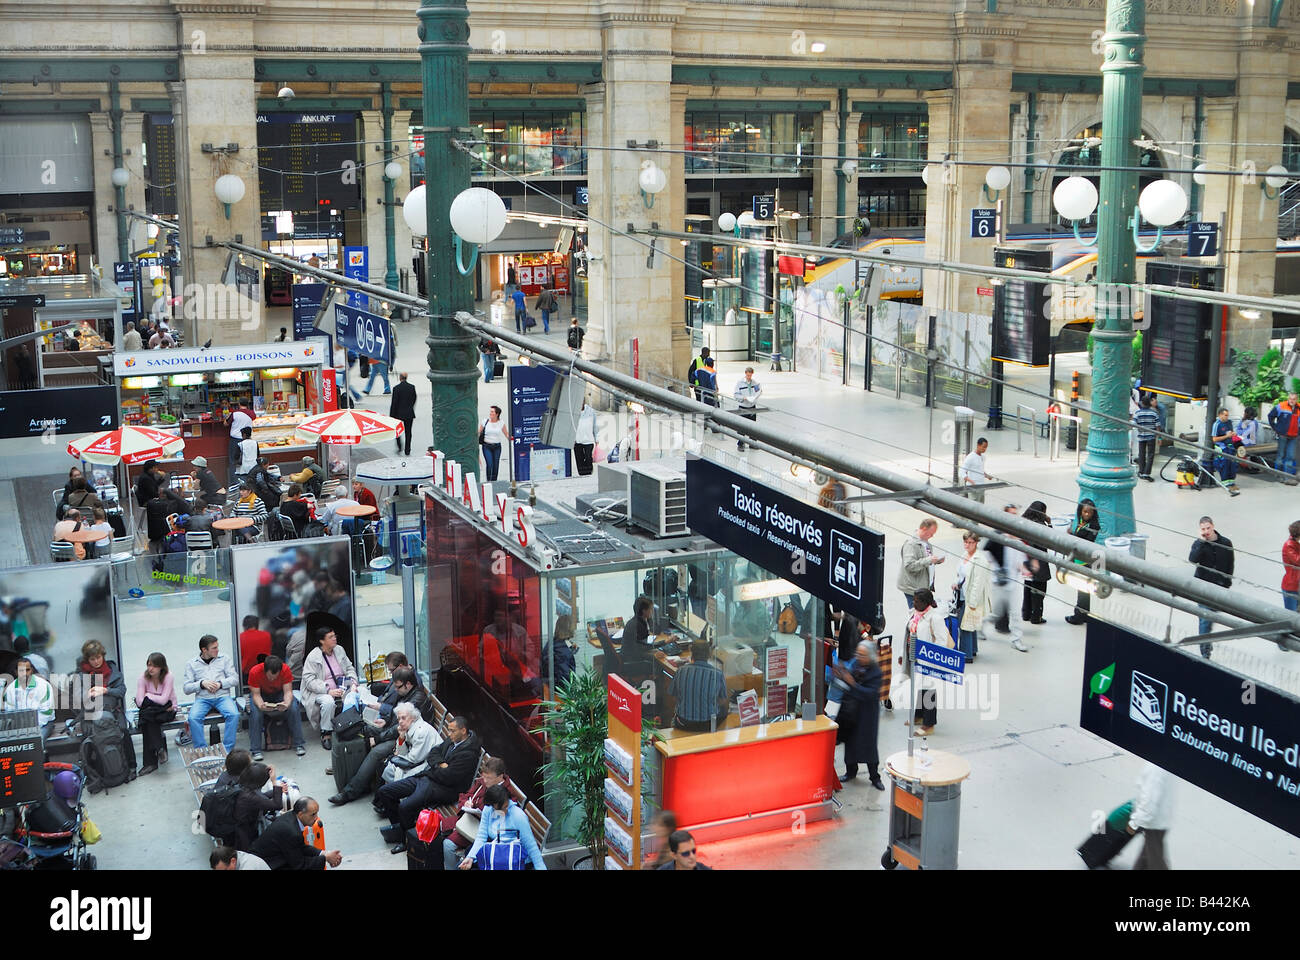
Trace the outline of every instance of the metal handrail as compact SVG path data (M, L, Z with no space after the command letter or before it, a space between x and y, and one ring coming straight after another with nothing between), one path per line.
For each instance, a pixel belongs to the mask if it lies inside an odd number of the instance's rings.
M1059 456L1060 436L1061 432L1060 425L1060 420L1068 420L1073 422L1078 429L1078 441L1076 445L1076 467L1081 461L1082 446L1081 427L1081 417L1057 412L1048 413L1050 423L1049 430L1049 461L1054 461Z
M1033 455L1036 459L1038 455L1037 446L1036 419L1036 409L1024 403L1016 403L1017 437L1017 450L1019 453L1022 449L1021 440L1021 429L1022 419L1019 414L1022 409L1029 411L1029 430L1033 447Z

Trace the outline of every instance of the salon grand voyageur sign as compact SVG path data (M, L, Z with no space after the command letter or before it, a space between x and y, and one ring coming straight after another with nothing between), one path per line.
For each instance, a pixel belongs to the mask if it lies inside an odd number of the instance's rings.
M707 537L817 597L864 620L875 621L882 613L884 536L830 512L793 498L704 459L687 459L687 521L693 531Z
M1110 624L1090 619L1086 640L1080 726L1294 835L1300 836L1300 701L1235 672Z

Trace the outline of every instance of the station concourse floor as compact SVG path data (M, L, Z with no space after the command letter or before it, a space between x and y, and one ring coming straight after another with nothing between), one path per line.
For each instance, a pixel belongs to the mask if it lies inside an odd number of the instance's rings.
M1062 622L1073 611L1073 591L1051 581L1043 626L1025 625L1026 654L993 637L986 641L967 675L967 707L941 710L931 749L955 752L968 759L973 773L963 786L959 862L961 868L1084 869L1074 849L1087 836L1095 811L1108 811L1131 798L1144 762L1078 728L1084 629ZM910 401L821 381L801 373L777 373L756 362L756 379L764 385L762 422L855 454L922 483L928 471L944 483L952 477L951 414ZM1141 532L1150 534L1149 560L1190 574L1186 558L1201 515L1209 514L1236 546L1237 589L1279 606L1280 547L1291 519L1300 517L1300 489L1243 475L1236 499L1217 488L1192 493L1162 482L1139 482L1133 494ZM86 801L105 838L94 848L103 869L206 868L209 839L191 832L194 797L173 747L172 761L153 775ZM719 869L878 869L888 830L887 795L870 788L864 773L837 794L845 807L830 821L701 845L701 861ZM1300 840L1188 783L1178 781L1166 851L1174 869L1283 869L1300 867ZM1035 459L1027 434L1018 453L1015 430L986 431L984 411L977 411L975 433L989 437L988 472L1012 486L988 492L988 504L1046 501L1050 515L1072 515L1077 494L1073 451L1049 462L1043 441ZM343 850L343 869L405 869L404 857L389 855L367 801L335 809L323 802L335 789L324 773L328 757L308 732L308 755L267 754L267 759L321 801L328 845ZM1215 645L1215 662L1294 694L1300 694L1300 655L1284 653L1265 640L1241 639ZM896 581L901 542L916 526L923 513L892 501L867 503L865 521L888 536L884 577L888 631L899 636L906 609ZM1198 632L1195 617L1119 593L1104 602L1094 598L1093 613L1148 635L1162 638L1168 624L1175 639ZM411 450L422 451L431 441L423 333L417 323L398 324L399 350L392 374L407 369L420 397ZM882 714L879 741L882 758L906 747L906 703L898 696L901 671L895 663L895 710ZM951 560L937 567L937 596L946 599L960 549L960 530L942 522L933 544ZM740 463L759 480L792 479L787 463L751 450ZM479 388L480 415L492 404L505 405L506 384L499 380ZM727 362L719 371L720 389L728 396L745 365ZM1130 867L1142 844L1131 843L1112 865ZM365 397L359 405L387 413L387 397ZM12 484L0 482L0 511L12 504ZM547 340L562 346L565 324L556 324ZM722 440L716 450L735 458L735 445ZM29 441L5 441L10 454ZM67 470L64 455L47 472ZM1007 409L1014 409L1015 391L1008 390Z

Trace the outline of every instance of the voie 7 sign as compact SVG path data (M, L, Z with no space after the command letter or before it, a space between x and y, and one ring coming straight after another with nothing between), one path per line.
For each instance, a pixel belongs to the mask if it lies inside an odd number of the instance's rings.
M1300 701L1239 673L1110 624L1089 620L1082 678L1081 727L1296 836L1300 836Z
M882 613L884 536L812 504L806 503L704 459L687 459L687 520L690 528L756 564L772 574L861 619L874 622Z

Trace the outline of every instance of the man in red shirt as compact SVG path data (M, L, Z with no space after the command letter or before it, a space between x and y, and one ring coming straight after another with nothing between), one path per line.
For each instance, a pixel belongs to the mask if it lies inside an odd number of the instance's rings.
M288 666L277 656L269 655L264 662L253 666L249 673L248 681L250 692L250 742L254 761L261 761L264 747L264 725L267 718L282 717L287 719L298 757L306 754L299 707L293 696L293 676Z
M378 510L378 505L375 495L358 480L354 479L352 487L353 494L352 498L357 501L360 505L374 507Z
M258 663L260 657L268 657L271 651L272 638L269 632L259 629L259 618L254 615L247 615L243 621L243 630L239 636L239 643L241 666L241 677L247 682L250 670Z

